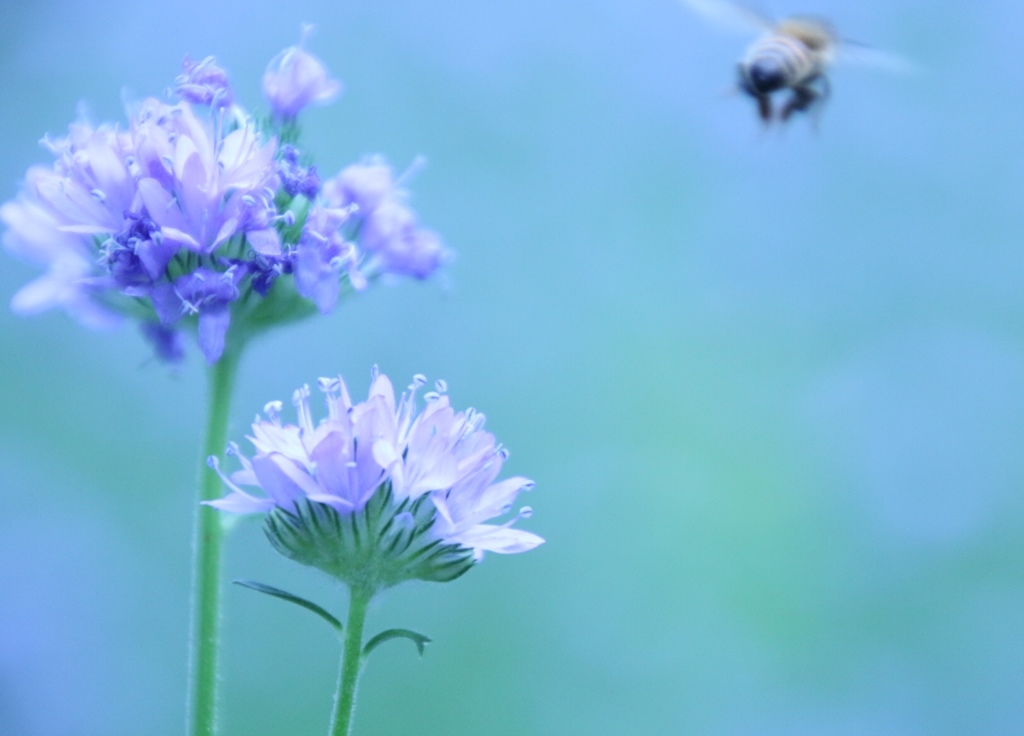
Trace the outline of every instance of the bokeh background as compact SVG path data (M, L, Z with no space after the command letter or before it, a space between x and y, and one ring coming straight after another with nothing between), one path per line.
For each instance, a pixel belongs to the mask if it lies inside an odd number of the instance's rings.
M430 164L414 181L415 206L459 254L443 280L374 289L328 316L267 336L246 355L231 420L236 439L265 402L338 371L362 394L374 362L401 383L416 372L447 379L456 405L479 407L512 453L509 472L535 477L530 527L549 539L536 553L487 561L453 585L407 585L380 597L369 627L409 626L435 637L423 660L401 642L380 650L364 673L356 733L484 736L565 734L1008 735L1024 733L1024 206L1024 56L1016 52L1024 10L1011 0L773 1L772 12L812 11L831 16L847 36L906 54L926 70L915 77L840 68L818 133L800 119L784 132L761 133L748 100L723 95L746 40L709 29L672 0L438 0L141 3L45 1L5 5L0 18L0 197L12 198L27 166L49 158L35 143L44 133L61 134L83 100L96 120L123 120L121 98L160 93L178 72L181 56L218 55L244 104L260 107L259 77L270 56L296 41L301 21L318 24L310 46L348 86L341 102L306 114L305 141L328 174L367 153L383 153L400 168L422 153ZM179 372L154 363L136 331L91 334L58 312L21 320L0 309L0 730L12 736L162 736L183 731L191 526L205 371L195 351ZM226 592L224 735L324 734L340 650L327 626L301 610L235 587ZM257 578L343 610L344 594L318 574L277 558L252 520L231 535L225 578ZM37 271L4 255L0 291L4 302Z

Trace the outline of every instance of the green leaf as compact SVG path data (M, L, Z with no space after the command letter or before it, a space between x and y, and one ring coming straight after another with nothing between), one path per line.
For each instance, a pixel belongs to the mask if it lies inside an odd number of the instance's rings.
M298 605L318 615L334 628L337 634L341 634L343 627L342 623L336 618L323 608L314 603L286 591L254 581L246 580L234 580L233 583Z
M432 641L430 638L424 635L407 629L389 629L378 634L368 641L365 646L363 652L363 658L368 657L371 652L381 644L387 641L398 638L406 638L413 642L417 648L421 657L424 653L426 644Z

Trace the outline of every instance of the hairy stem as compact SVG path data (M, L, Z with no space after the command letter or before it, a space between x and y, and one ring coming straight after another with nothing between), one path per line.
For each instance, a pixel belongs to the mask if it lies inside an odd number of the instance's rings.
M208 506L197 504L194 543L194 560L191 632L190 679L187 733L191 736L214 736L216 732L217 680L221 594L221 565L223 529L218 511ZM227 427L233 387L237 371L239 354L229 346L219 361L208 369L208 418L200 470L199 501L214 500L222 495L222 485L218 475L206 464L209 456L223 457L227 439Z
M348 617L345 629L343 655L339 680L339 684L329 736L347 736L351 734L357 685L362 663L363 632L368 604L373 596L373 590L367 587L351 586Z

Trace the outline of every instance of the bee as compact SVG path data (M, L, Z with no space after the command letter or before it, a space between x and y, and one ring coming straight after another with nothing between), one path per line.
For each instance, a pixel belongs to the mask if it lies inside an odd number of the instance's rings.
M794 16L775 22L752 11L724 0L681 0L685 5L715 24L732 29L759 32L760 36L749 46L737 65L739 90L755 99L760 120L767 126L775 120L785 124L795 113L809 113L816 117L832 92L827 72L838 59L909 72L910 65L898 58L840 38L829 20L808 16ZM788 93L776 116L773 101L776 92Z

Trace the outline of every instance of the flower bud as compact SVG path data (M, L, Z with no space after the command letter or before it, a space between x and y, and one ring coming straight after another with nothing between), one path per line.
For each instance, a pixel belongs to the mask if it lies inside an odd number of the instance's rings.
M330 78L322 62L301 47L311 27L303 28L303 37L298 45L287 48L272 59L263 75L262 86L275 117L284 120L293 120L301 109L312 103L325 104L338 95L341 89L340 81Z
M216 64L214 57L209 56L198 62L194 62L187 55L182 62L182 73L175 79L175 90L180 97L193 104L208 105L215 108L228 107L233 103L234 99L226 71Z

